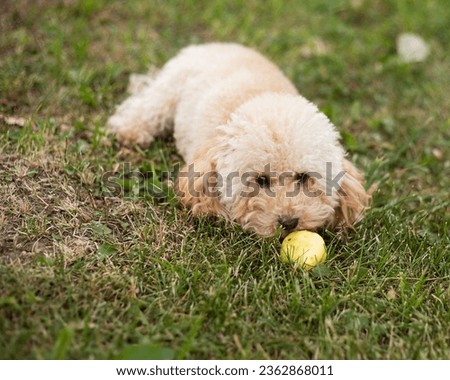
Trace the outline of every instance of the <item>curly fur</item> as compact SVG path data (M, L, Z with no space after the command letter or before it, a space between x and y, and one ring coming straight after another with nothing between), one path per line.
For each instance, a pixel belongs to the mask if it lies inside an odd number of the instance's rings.
M235 44L221 44L217 43L187 47L165 65L160 72L138 91L123 102L108 121L109 129L125 144L135 143L146 146L158 135L173 133L177 147L186 162L176 186L182 203L196 214L220 215L264 236L272 236L285 218L299 220L288 230L315 229L324 226L351 227L367 207L370 198L363 186L363 177L345 157L345 152L339 142L339 134L326 116L299 94L293 85L276 66L254 50ZM257 178L265 174L270 181L266 188L259 187ZM300 182L297 176L301 173L311 174Z

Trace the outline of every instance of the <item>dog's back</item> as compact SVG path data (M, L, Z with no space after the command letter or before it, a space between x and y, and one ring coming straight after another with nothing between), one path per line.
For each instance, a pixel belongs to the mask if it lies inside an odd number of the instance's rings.
M215 43L210 44L187 47L166 65L167 73L171 78L178 78L173 88L178 91L174 118L175 128L174 134L179 149L186 161L191 159L196 148L214 135L216 127L225 124L229 119L231 113L244 103L257 96L269 92L278 93L297 94L297 90L278 68L278 67L254 50L235 44L225 44Z

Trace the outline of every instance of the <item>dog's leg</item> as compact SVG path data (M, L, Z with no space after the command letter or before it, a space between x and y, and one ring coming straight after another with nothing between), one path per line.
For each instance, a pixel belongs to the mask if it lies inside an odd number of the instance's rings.
M107 125L110 133L114 134L123 144L131 144L136 143L142 146L147 146L153 141L154 137L170 132L173 126L173 120L178 98L177 86L171 73L164 70L153 78L149 78L148 83L143 83L141 87L134 91L132 95L119 105L115 112L108 120Z

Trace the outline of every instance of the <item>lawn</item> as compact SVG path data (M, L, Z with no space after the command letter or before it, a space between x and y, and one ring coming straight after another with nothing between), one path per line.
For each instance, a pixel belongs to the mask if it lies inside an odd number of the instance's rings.
M206 1L6 0L0 6L0 359L176 358L186 359L450 359L450 207L449 114L450 62L448 58L450 8L445 0L413 1L401 0L303 1ZM319 105L338 128L352 161L365 172L368 187L377 183L372 205L364 220L346 236L328 231L322 232L328 248L328 261L307 273L280 262L278 238L260 238L221 220L194 218L180 206L171 189L171 177L162 174L175 172L180 160L172 141L156 141L148 150L123 148L104 131L105 120L125 96L129 75L160 66L185 45L208 41L235 41L257 48L279 65L304 96ZM430 55L424 63L401 63L396 52L396 37L403 32L418 33L430 46Z

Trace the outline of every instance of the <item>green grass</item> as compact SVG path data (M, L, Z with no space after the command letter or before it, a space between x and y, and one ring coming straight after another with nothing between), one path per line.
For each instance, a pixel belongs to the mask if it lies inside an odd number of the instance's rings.
M449 199L450 83L448 54L450 9L446 1L267 1L64 1L20 1L6 1L0 13L0 302L0 358L80 358L279 359L450 359L450 272ZM164 170L173 170L180 160L172 142L158 141L145 151L125 149L104 134L104 122L124 96L129 74L160 66L186 44L217 40L239 42L256 47L279 65L307 98L317 103L338 127L354 162L365 171L368 184L379 183L368 215L347 238L324 232L330 256L324 266L305 273L280 262L278 239L261 239L221 220L194 219L180 206L169 189L166 197L155 199L142 191L144 186L168 187L167 181L158 177ZM431 54L425 63L403 65L396 56L395 38L401 32L417 32L430 44ZM129 163L127 174L115 174L126 190L124 196L109 191L107 174L121 168L123 163ZM154 175L136 180L130 171L151 171ZM325 47L322 55L313 50L317 41Z

